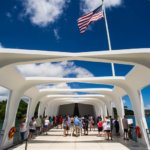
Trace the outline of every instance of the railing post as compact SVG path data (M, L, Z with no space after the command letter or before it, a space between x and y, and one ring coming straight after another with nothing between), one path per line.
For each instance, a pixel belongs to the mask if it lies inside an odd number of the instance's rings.
M25 144L25 150L27 150L28 143L28 139L27 137Z
M148 129L146 129L147 137L150 145L150 130Z

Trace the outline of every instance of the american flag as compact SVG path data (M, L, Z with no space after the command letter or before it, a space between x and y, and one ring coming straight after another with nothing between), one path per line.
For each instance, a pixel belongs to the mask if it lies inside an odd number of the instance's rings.
M104 17L103 14L102 5L100 6L93 11L86 14L87 15L81 16L78 20L78 26L80 30L80 33L84 33L86 30L88 26L91 22L96 21Z

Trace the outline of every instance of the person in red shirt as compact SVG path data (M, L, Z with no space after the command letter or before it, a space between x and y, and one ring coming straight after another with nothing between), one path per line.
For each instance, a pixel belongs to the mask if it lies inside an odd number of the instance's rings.
M58 129L59 121L59 116L56 116L55 119L55 121L57 129Z
M100 118L97 124L98 128L98 136L101 136L100 132L102 132L103 128L103 122L101 118Z
M59 123L62 130L63 117L61 115L59 118Z

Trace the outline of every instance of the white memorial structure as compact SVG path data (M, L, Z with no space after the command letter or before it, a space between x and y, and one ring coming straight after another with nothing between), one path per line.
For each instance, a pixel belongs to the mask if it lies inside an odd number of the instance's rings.
M124 107L122 99L123 95L128 95L130 97L132 105L136 120L136 124L140 127L142 133L142 137L139 141L144 144L149 148L149 143L146 131L147 125L145 117L144 106L142 97L141 93L141 89L142 89L150 84L150 49L135 49L119 50L94 52L72 53L59 52L39 51L30 51L18 49L8 49L2 48L0 51L0 85L10 90L10 96L7 105L6 110L5 117L2 130L4 131L1 143L1 149L11 145L13 139L11 140L8 139L8 133L10 129L14 126L17 112L21 97L26 96L30 98L29 103L27 114L27 123L34 114L35 108L39 101L40 105L38 114L42 115L45 109L45 115L57 115L59 106L65 104L75 103L76 102L86 104L90 104L94 106L95 112L96 115L100 115L103 117L107 116L107 113L112 116L112 102L115 104L118 114L120 122L121 124L121 120L124 116ZM82 78L66 78L44 77L24 77L16 68L17 65L36 63L51 62L65 61L67 60L78 60L82 61L103 62L113 63L120 64L129 64L134 65L133 69L125 76L96 77ZM60 82L67 83L75 82L86 83L113 85L114 87L113 89L105 88L101 88L69 89L48 89L38 90L35 86L42 84L49 84L62 83ZM87 92L90 94L81 95L65 94L69 92Z

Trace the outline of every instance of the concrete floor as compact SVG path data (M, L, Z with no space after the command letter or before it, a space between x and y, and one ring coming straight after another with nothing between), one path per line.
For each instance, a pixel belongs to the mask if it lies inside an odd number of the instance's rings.
M90 131L88 136L85 136L73 137L70 135L66 137L63 137L63 130L61 129L53 129L48 132L48 135L45 135L39 136L32 140L28 143L28 150L148 150L143 146L139 146L141 145L137 143L132 141L124 141L122 137L119 138L115 137L114 136L113 141L106 141L104 137L98 137L97 135L97 131ZM12 149L14 150L24 150L25 148L25 144L23 144L15 148Z

